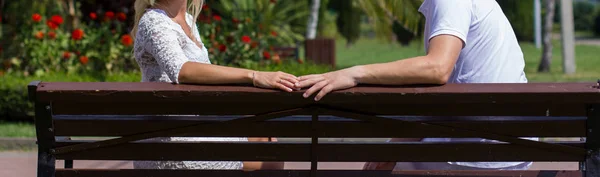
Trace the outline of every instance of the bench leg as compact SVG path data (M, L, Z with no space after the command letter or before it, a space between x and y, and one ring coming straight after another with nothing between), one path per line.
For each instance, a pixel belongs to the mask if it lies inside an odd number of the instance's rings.
M52 124L52 113L51 104L47 103L43 103L35 102L35 116L36 132L38 147L38 166L37 177L55 177L56 165L56 159L51 149L53 148L55 143L54 128Z
M586 165L585 176L588 177L600 177L600 150L595 150L588 154L586 160Z
M38 177L54 177L55 175L55 157L49 153L47 152L43 152L43 150L39 150L38 155L38 170L37 175L38 173Z
M587 127L586 148L588 151L586 158L585 165L585 177L600 177L600 104L594 104L589 109L587 121Z

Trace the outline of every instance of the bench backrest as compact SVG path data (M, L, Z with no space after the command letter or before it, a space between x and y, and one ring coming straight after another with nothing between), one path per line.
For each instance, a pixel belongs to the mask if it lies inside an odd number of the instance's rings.
M239 86L208 86L176 85L161 83L35 83L30 84L30 95L36 106L36 126L39 148L38 172L41 176L52 173L58 176L78 176L106 174L115 175L147 175L200 174L208 176L259 175L265 172L202 171L110 170L56 170L54 164L55 159L76 160L188 160L211 161L299 161L312 162L312 171L289 171L266 173L270 176L318 175L350 174L350 171L316 171L317 162L353 162L376 161L426 162L467 161L564 161L587 162L590 170L598 170L599 138L595 132L599 132L600 90L595 83L537 84L451 84L443 86L396 87L359 87L332 93L320 102L302 98L301 92L289 93ZM210 137L278 137L311 138L312 143L184 143L137 142L149 138L171 136ZM504 143L328 143L318 142L318 138L345 138L370 138L477 137L500 141ZM519 137L586 137L587 142L539 142L520 139ZM63 141L56 138L69 136L86 137L117 137L109 140L97 141ZM384 175L389 173L375 172L369 173L357 172L353 175ZM513 172L522 175L539 175L529 172ZM581 172L564 172L569 175L581 176ZM252 152L240 152L235 149L248 149Z

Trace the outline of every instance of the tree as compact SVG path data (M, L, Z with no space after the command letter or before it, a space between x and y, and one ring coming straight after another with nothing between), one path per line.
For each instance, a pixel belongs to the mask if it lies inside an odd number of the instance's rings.
M347 47L349 47L353 44L359 39L360 35L360 23L362 14L360 9L354 5L355 0L331 0L330 3L331 7L338 12L338 16L336 20L336 24L338 28L338 32L347 40Z
M310 15L307 26L307 30L306 39L313 39L316 37L317 29L319 18L320 4L321 4L320 0L312 0L311 8L310 11Z
M543 1L547 11L546 12L544 19L544 25L543 48L543 52L540 64L538 68L538 72L549 72L550 70L551 63L552 57L552 30L554 19L555 11L555 7L556 3L555 0L546 0L544 1Z
M396 35L395 39L402 43L406 43L406 41L422 34L423 17L418 10L419 6L422 4L423 0L399 0L395 1L383 0L357 0L359 5L367 16L373 21L376 34L380 39L388 40L392 40L391 36Z

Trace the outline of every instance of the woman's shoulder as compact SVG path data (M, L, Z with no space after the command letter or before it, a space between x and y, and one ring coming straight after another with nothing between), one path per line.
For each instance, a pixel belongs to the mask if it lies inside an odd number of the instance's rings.
M163 13L165 12L155 9L148 9L141 18L139 22L139 31L146 31L163 30L168 29L172 27L172 23L170 18Z

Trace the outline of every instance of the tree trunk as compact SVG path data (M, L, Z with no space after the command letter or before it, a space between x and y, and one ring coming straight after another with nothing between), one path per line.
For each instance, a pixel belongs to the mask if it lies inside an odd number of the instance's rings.
M561 6L561 27L562 47L563 65L563 69L565 74L573 74L576 72L575 53L575 47L574 28L573 5L573 0L560 0Z
M312 0L311 11L310 16L308 21L306 38L307 40L311 40L316 38L318 26L319 16L319 11L321 3L320 0Z
M549 72L550 70L551 63L552 57L552 30L553 22L555 11L555 0L547 0L543 1L546 8L546 13L544 18L544 22L543 45L543 51L542 55L541 62L538 68L538 72Z

